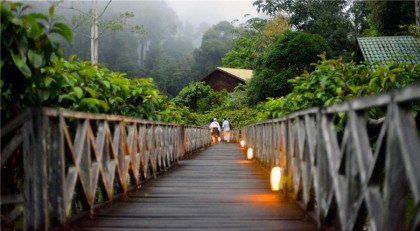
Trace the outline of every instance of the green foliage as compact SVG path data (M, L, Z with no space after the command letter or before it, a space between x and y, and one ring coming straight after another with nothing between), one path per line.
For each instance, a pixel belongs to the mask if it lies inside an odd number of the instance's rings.
M44 67L51 65L52 57L61 57L62 53L57 42L53 38L54 35L58 35L70 41L72 37L71 31L65 24L53 20L54 12L54 7L50 7L49 15L46 15L37 13L23 14L31 6L25 6L20 3L1 2L1 52L2 56L1 63L1 102L2 120L6 120L16 114L24 110L23 105L39 105L49 97L47 92L40 90L44 85Z
M370 11L368 18L370 29L372 35L381 36L404 35L409 34L407 27L412 24L415 24L415 1L367 1L367 6Z
M290 7L291 1L285 0L258 0L254 1L253 6L256 6L258 12L262 12L268 15L273 16L281 14L285 12L287 12L288 8Z
M325 40L319 36L305 33L303 32L294 32L288 31L282 36L263 54L259 56L255 62L255 70L254 75L247 87L247 94L250 104L254 104L265 100L269 97L279 97L288 94L291 90L290 84L287 81L305 70L311 70L310 63L315 62L319 59L317 55L323 52L329 52L330 49Z
M263 118L261 114L258 110L246 107L244 107L239 109L233 110L227 110L222 108L218 108L206 114L202 114L201 117L202 124L209 124L212 118L217 118L220 122L224 118L226 118L231 124L233 129L244 127L252 123L260 121Z
M255 40L252 38L242 36L233 40L233 46L231 50L227 53L225 55L222 60L223 66L224 67L234 68L247 69L252 69L253 67L253 62L255 58L253 48L255 45Z
M232 124L236 128L244 126L262 119L263 118L260 112L255 109L246 108L246 99L244 90L244 86L240 85L236 87L234 92L228 94L227 91L213 91L209 86L204 84L204 82L194 82L180 91L178 96L173 99L173 102L182 107L180 111L182 119L182 123L189 124L193 124L207 126L213 118L217 118L220 120L223 118L227 118ZM193 108L188 108L189 104L195 107Z
M224 68L225 67L248 69L254 69L254 63L257 57L266 50L282 35L289 29L288 23L289 19L279 16L277 16L269 20L265 20L254 18L247 20L245 24L241 24L239 28L235 30L239 37L234 39L233 42L232 48L225 56L222 60Z
M194 74L196 78L201 78L205 74L211 71L215 68L222 65L222 59L224 56L231 48L233 37L232 31L233 27L231 24L225 21L222 21L206 31L203 36L200 48L193 50L194 63L195 62L192 68Z
M232 41L232 47L229 52L226 53L222 60L223 66L225 67L247 69L253 69L253 63L255 59L262 51L262 36L260 31L264 28L268 21L262 19L256 18L251 18L237 28L233 29L233 33L239 36Z
M108 69L104 68L98 70L88 62L75 62L72 57L69 62L61 58L61 52L50 36L52 34L57 34L71 40L71 34L65 24L55 22L51 19L55 8L51 8L49 16L37 13L21 15L25 7L18 3L2 3L1 9L2 25L2 63L1 70L2 78L0 82L1 88L1 103L2 123L32 106L45 106L98 113L104 113L119 114L147 119L177 122L182 120L175 104L169 101L167 97L162 95L150 79L145 78L127 79L123 73L112 72Z
M228 94L228 92L224 89L221 91L217 91L211 90L209 94L206 98L199 99L198 104L198 112L202 112L205 113L205 112L213 110L213 109L218 107L223 104Z
M181 106L185 106L191 109L192 110L197 110L199 107L199 101L206 98L210 96L211 92L213 91L210 86L205 84L205 82L191 82L188 86L184 87L179 93L172 101Z
M319 35L325 39L331 48L330 56L336 57L345 55L349 56L349 53L353 52L355 44L355 40L351 40L358 36L359 30L353 30L352 26L358 26L361 24L356 24L348 12L351 7L348 7L349 2L344 0L334 1L324 1L320 0L300 1L278 0L274 1L268 0L257 0L254 3L258 11L262 11L271 16L281 15L286 16L290 16L290 23L293 27L305 32ZM352 5L357 3L356 0Z
M222 109L227 110L235 110L243 108L247 106L247 100L245 90L245 85L240 84L236 87L235 87L234 91L228 94L223 103L221 106Z
M316 68L312 73L305 73L289 81L293 86L293 91L285 97L275 99L271 97L261 108L265 113L266 118L274 118L284 116L295 111L317 106L326 106L345 101L357 97L380 93L395 88L399 88L410 84L420 79L420 64L415 65L403 63L377 64L377 68L372 71L372 67L365 63L358 65L354 63L344 63L340 60L326 60L325 56L321 55L323 62L320 64L314 64Z
M66 61L62 59L55 59L54 64L45 70L47 77L45 80L45 85L39 90L47 92L50 89L54 89L45 100L46 105L96 113L105 113L125 115L152 120L175 121L179 121L180 117L175 111L177 110L174 104L169 102L168 98L163 96L155 86L150 78L143 78L127 79L123 73L113 72L105 68L97 69L88 62L82 62Z

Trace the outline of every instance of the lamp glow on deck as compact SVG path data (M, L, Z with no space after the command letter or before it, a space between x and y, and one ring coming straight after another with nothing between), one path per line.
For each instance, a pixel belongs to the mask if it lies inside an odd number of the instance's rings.
M276 166L272 168L270 177L271 187L272 191L278 191L280 190L281 176L281 168Z
M247 158L249 159L253 159L253 148L248 148L247 153Z
M245 146L245 141L243 140L240 141L240 145L243 149Z

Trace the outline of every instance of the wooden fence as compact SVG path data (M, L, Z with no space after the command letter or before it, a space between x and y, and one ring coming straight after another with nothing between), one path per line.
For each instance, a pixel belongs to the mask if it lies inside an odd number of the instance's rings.
M253 148L255 158L268 169L277 166L283 168L284 175L282 180L285 193L289 192L315 220L320 228L334 226L341 230L420 230L420 140L419 136L420 112L420 83L390 93L358 99L324 108L314 108L292 114L282 119L270 120L254 124L233 133L234 140L246 139L247 148ZM377 118L371 119L374 114Z
M130 189L140 187L142 183L171 167L181 158L200 148L212 144L208 129L192 126L184 126L160 122L155 122L121 116L85 113L44 108L35 108L17 117L1 129L1 191L1 225L2 229L46 230L55 227L63 227L78 214L91 213L99 206L110 202L118 196L126 196Z

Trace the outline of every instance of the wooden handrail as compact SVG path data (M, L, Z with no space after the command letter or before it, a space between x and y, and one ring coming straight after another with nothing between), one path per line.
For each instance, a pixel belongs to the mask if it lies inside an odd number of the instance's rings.
M155 177L177 163L181 159L200 148L211 144L211 138L208 129L195 126L187 126L114 115L94 114L47 108L33 108L3 127L1 132L2 146L1 155L2 185L8 185L7 189L2 188L1 202L2 206L2 227L13 226L19 218L23 220L25 230L45 230L55 227L65 227L76 214L88 213L92 215L97 205L112 201L118 195L126 196L131 188L137 188L146 181Z
M293 198L314 218L320 229L334 225L340 230L370 230L417 230L420 226L420 161L419 114L415 118L412 114L419 113L420 97L420 83L405 88L378 95L361 98L328 107L314 108L292 114L283 118L252 124L236 132L237 139L245 139L248 148L253 148L255 158L268 169L278 165L284 169L283 184L284 192L291 193ZM376 125L369 124L368 115L373 109L385 113ZM414 105L418 108L416 112L412 111Z

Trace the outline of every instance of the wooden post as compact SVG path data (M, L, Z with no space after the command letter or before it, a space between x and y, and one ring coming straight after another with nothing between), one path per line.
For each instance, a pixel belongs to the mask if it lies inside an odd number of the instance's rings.
M23 156L24 160L25 181L24 204L25 208L24 215L24 226L26 230L48 230L48 215L47 176L47 157L45 154L45 123L40 107L32 110L31 119L25 123L25 131L29 133L25 137L23 146L24 146Z
M48 159L48 185L52 187L48 187L49 204L50 204L49 208L51 216L50 221L51 226L59 227L63 227L66 221L65 200L65 171L64 167L65 163L64 152L64 136L62 128L64 125L64 119L60 110L58 118L52 118L49 120L46 118L49 122L47 127L51 128L46 131L46 155Z

